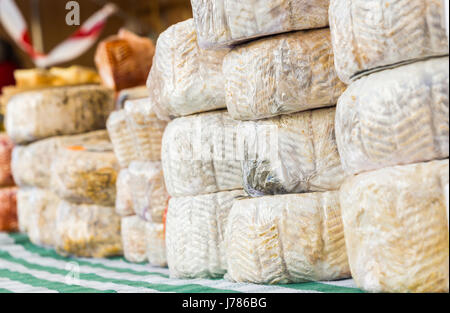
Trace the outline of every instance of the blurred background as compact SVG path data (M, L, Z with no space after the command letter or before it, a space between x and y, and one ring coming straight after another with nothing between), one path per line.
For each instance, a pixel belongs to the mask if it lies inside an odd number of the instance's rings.
M171 25L192 17L192 12L189 0L78 0L80 7L81 24L93 14L108 3L114 3L119 8L118 12L107 20L106 26L99 40L117 33L120 27L124 27L142 36L147 36L153 39L155 43L159 34ZM80 26L67 26L65 20L68 12L65 8L67 1L63 0L14 0L28 23L34 47L45 53L60 43L77 30ZM28 55L21 51L14 43L0 24L0 58L11 60L21 68L30 68L34 66ZM93 67L96 44L78 58L69 62L75 64ZM57 66L67 66L69 63L64 63Z

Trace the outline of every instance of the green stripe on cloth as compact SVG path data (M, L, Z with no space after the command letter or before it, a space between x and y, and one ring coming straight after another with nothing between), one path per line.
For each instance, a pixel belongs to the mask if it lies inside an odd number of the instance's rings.
M0 293L12 293L12 292L6 289L0 288Z
M337 285L332 285L319 282L308 282L306 283L296 284L278 285L282 287L297 289L298 290L312 290L324 293L363 293L360 289L356 288L336 286Z
M351 280L339 282L315 282L299 284L276 285L272 286L245 284L234 284L221 279L208 280L204 279L188 280L169 279L168 269L154 268L147 263L137 264L128 262L122 257L115 257L106 259L72 258L64 257L56 253L53 249L41 247L31 243L27 235L21 234L0 234L0 288L6 292L22 292L22 287L31 286L27 292L35 292L39 286L53 291L62 292L152 292L212 293L249 292L255 293L274 292L293 292L297 293L310 292L341 293L358 293L362 291L356 288ZM71 272L64 266L69 262L76 262L80 267L79 279L81 284L75 285L64 284L65 276ZM25 284L12 287L7 283L8 279ZM2 277L6 279L2 286Z

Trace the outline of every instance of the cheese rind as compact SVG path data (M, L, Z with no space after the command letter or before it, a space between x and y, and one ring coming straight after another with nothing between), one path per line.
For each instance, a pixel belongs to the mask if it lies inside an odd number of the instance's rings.
M51 183L50 188L60 197L73 203L94 204L114 207L116 199L116 186L117 176L120 168L111 146L110 142L99 142L93 145L69 147L61 150L52 165Z
M242 172L240 162L237 157L236 137L238 122L230 118L226 111L218 111L175 119L169 124L163 136L162 151L162 163L166 187L169 194L174 197L213 193L213 192L242 189Z
M337 147L334 130L335 108L327 108L272 118L267 120L242 122L239 126L238 135L239 145L243 151L242 165L244 188L248 194L254 197L275 194L298 193L334 190L338 190L345 177Z
M227 278L233 281L238 282L265 284L279 284L341 279L350 277L350 271L347 258L338 192L282 195L240 200L235 202L229 216L225 234L226 240L226 254L228 269Z
M141 263L147 260L146 249L146 222L137 216L130 216L128 217L123 217L121 221L121 232L124 255L125 259L130 262L137 263Z
M169 195L166 190L161 162L132 162L129 167L130 183L130 192L133 204L133 208L136 215L148 222L160 223L163 221L163 216L164 212L167 207L169 199Z
M387 168L362 174L349 179L343 184L340 194L345 234L350 265L353 277L358 287L371 292L449 292L449 247L444 188L449 180L449 161L445 160Z
M349 174L355 174L391 166L431 160L449 158L449 58L445 57L419 62L372 74L355 81L339 99L336 114L336 138L344 170Z
M224 245L224 232L227 218L233 204L238 197L242 197L244 194L242 190L223 192L192 197L170 198L166 224L166 236L167 258L171 278L215 278L222 277L226 271L226 265Z
M107 117L114 110L113 91L100 86L77 86L75 87L65 87L25 92L12 97L8 103L8 108L5 123L8 134L15 143L24 144L49 137L61 135L74 135L105 128Z
M26 232L31 242L38 245L53 246L57 243L57 237L55 233L56 225L56 218L57 210L60 200L54 193L48 190L36 188L20 188L17 195L17 206L19 222L19 227L22 232Z
M154 266L167 267L166 245L165 242L165 229L164 224L146 222L145 234L146 234L147 256L149 263Z
M158 117L163 120L170 120L170 118L184 116L202 112L214 110L226 107L224 86L225 80L222 74L222 59L229 50L203 50L198 47L196 34L193 20L190 19L170 27L158 37L154 62L148 78L147 84L150 94L150 100L154 105Z
M130 174L128 169L122 169L119 173L117 177L116 186L116 200L115 204L116 212L119 216L124 217L135 215L133 207L133 200L131 192L132 185L131 184Z
M432 56L440 56L448 54L448 41L445 27L443 9L445 0L404 0L387 2L383 0L330 0L329 16L335 59L336 70L341 80L348 84L360 74L368 71L377 70L384 67Z
M57 252L63 255L72 255L80 257L88 257L101 258L118 255L122 255L121 222L120 218L114 211L114 207L106 207L94 205L78 204L73 204L62 200L57 208L56 227L57 243L56 248Z
M21 187L37 187L49 190L52 171L51 168L54 160L61 150L68 146L75 145L89 145L109 140L107 131L101 130L79 135L54 137L46 139L24 146L15 146L12 155L12 160L11 164L13 176L16 183Z
M255 38L297 30L320 28L328 25L328 12L329 0L248 0L244 1L230 0L191 0L192 8L198 36L199 46L206 48L229 46Z
M347 86L339 80L335 71L333 54L329 29L321 29L280 35L238 46L225 57L223 65L223 71L226 78L226 101L229 113L234 119L243 120L253 120L335 105L339 97Z

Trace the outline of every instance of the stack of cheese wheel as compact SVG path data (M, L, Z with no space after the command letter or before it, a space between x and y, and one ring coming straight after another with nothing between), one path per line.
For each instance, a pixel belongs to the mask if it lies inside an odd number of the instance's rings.
M336 75L328 18L329 1L232 1L193 1L193 11L200 46L210 48L233 46L224 59L222 69L225 82L225 101L229 114L238 124L236 146L237 156L241 163L243 187L249 198L236 201L231 209L225 231L225 255L227 262L227 278L233 281L269 284L341 279L350 277L343 233L343 228L337 191L345 178L335 140L334 123L336 101L346 88Z
M336 117L336 137L344 171L350 176L341 187L340 196L346 241L351 271L358 287L371 292L449 292L448 198L449 168L449 77L448 40L445 27L444 0L415 0L386 2L379 0L331 0L330 11L330 24L338 76L350 86L338 101Z
M161 34L157 42L155 56L147 84L150 94L150 101L160 119L170 121L163 136L161 156L165 183L170 197L166 221L166 237L167 259L171 277L182 278L222 278L226 271L226 264L224 244L224 231L229 211L237 198L243 196L241 166L234 156L234 145L238 123L231 118L225 109L225 81L222 71L222 62L229 49L203 50L198 45L194 21L190 19L172 26Z
M328 1L282 1L275 4L264 1L192 1L194 19L177 24L161 35L157 43L154 62L147 84L158 115L162 118L171 119L163 138L162 155L163 169L168 191L171 196L167 216L166 243L171 276L184 278L219 277L228 272L227 278L239 282L268 283L339 279L349 276L337 191L344 177L334 137L334 108L318 109L333 106L346 87L338 78L334 70L332 47L328 23ZM308 225L313 233L290 232L301 225ZM268 197L243 200L247 195ZM283 227L291 219L294 227ZM295 194L286 196L270 196L281 193ZM267 240L259 240L259 235L268 235Z
M148 94L147 89L144 96L140 88L130 92L135 99L125 95L129 100L125 100L124 108L112 113L107 122L107 128L113 144L115 153L119 161L121 168L117 182L117 196L115 205L116 211L121 217L121 233L125 257L128 261L138 263L147 261L154 266L167 266L165 247L163 216L168 204L168 197L162 172L161 157L161 143L163 133L168 123L157 118L150 100L146 98Z
M42 71L29 70L21 79L29 81L28 87L34 90L19 93L9 98L6 119L7 133L16 145L12 155L12 173L19 187L17 198L19 225L21 231L27 232L32 242L56 248L59 253L90 257L102 257L122 254L122 245L120 235L120 219L114 210L116 180L119 166L113 152L107 132L105 131L107 118L114 108L114 91L98 85L86 85L90 78L78 82L78 85L53 87L34 86L36 75L42 77ZM79 79L83 78L77 74Z
M16 195L17 189L14 185L11 169L11 156L14 145L6 134L0 134L0 232L13 232L18 230L18 223L16 203Z

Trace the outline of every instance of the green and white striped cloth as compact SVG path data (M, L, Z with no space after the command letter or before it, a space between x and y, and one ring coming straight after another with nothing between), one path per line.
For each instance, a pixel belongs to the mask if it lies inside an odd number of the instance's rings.
M53 293L57 292L72 293L85 293L89 292L106 293L152 293L165 292L188 293L327 293L357 293L361 292L351 280L270 286L238 283L233 283L220 279L213 280L201 279L186 280L176 279L170 279L168 269L155 267L145 264L132 264L120 257L105 259L67 258L58 255L54 250L37 246L31 243L26 235L20 234L8 234L0 233L0 293L18 292L23 293Z

